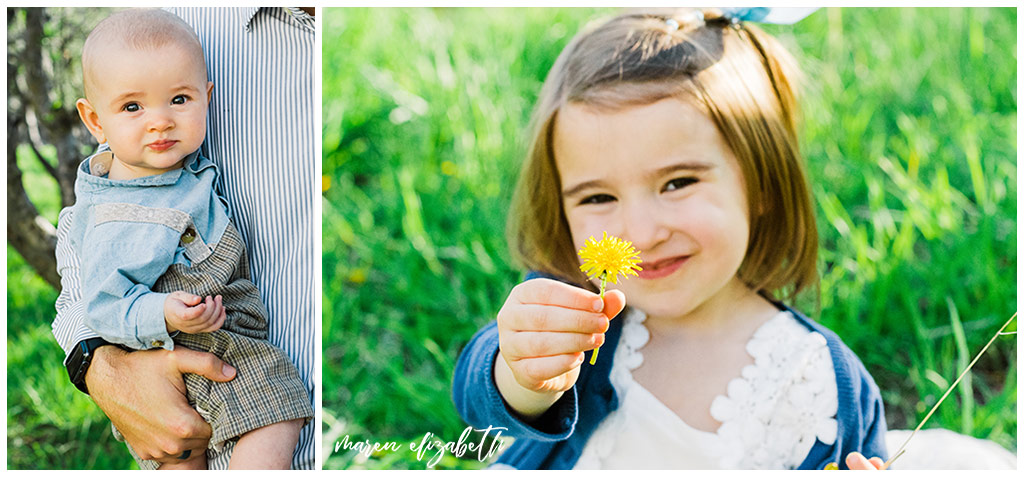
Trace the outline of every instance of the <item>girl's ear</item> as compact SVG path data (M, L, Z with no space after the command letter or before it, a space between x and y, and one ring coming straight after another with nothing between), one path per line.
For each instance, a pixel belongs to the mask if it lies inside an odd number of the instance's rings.
M87 99L81 98L76 101L76 107L79 114L80 118L87 128L92 136L101 144L106 142L102 126L99 121L98 116L95 110Z

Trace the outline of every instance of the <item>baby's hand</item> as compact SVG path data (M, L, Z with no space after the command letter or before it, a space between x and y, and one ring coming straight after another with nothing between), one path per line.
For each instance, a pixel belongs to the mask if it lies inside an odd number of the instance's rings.
M536 393L561 393L571 388L577 380L585 352L604 344L604 333L608 328L610 319L615 317L625 306L625 296L618 290L606 292L604 301L595 293L550 279L533 279L517 285L512 291L497 316L500 349L499 360L504 360L516 382L526 390Z
M873 457L869 459L857 452L852 452L846 456L845 463L850 470L880 470L884 465L884 461L878 457Z
M220 329L226 318L226 313L220 294L215 297L206 296L204 301L202 297L181 291L175 291L168 296L164 304L164 314L168 332L179 331L192 334L193 333L211 332Z

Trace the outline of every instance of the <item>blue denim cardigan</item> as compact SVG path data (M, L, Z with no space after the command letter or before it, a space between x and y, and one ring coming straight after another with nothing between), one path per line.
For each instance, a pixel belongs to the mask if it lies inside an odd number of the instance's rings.
M466 422L476 428L491 426L508 428L504 433L517 439L499 458L497 462L521 469L571 469L579 458L586 442L604 418L619 406L618 398L609 377L622 328L622 320L612 320L596 366L584 365L576 385L568 391L543 415L532 424L522 421L505 404L496 386L493 375L493 366L498 350L498 335L496 322L491 323L476 333L460 355L453 378L453 397L457 410ZM802 325L825 336L835 370L838 394L837 439L831 446L817 440L798 469L821 469L828 463L837 462L841 469L847 469L844 460L848 453L857 451L869 457L877 456L887 460L885 441L886 427L881 396L875 383L855 354L833 332L787 306L776 303L777 307L791 312ZM527 279L540 276L532 273Z
M127 180L113 180L106 177L112 155L108 150L89 157L79 167L75 183L76 201L69 231L69 241L81 260L80 272L86 325L106 340L136 349L162 348L173 349L173 342L166 330L163 307L167 294L153 292L149 289L172 264L204 260L212 250L209 245L218 242L229 222L226 204L213 190L217 176L216 166L197 151L187 156L181 168L156 175ZM186 231L194 231L195 238L182 239Z

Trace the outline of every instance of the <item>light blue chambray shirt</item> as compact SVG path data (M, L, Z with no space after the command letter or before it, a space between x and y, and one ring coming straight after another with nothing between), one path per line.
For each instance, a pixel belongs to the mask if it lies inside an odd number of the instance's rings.
M319 230L319 219L313 211L320 194L315 122L316 100L315 19L296 8L168 8L195 29L202 45L210 80L215 84L209 111L207 136L200 151L218 166L220 174L218 191L231 206L232 220L246 244L253 279L269 312L268 341L285 351L292 360L310 392L311 403L315 394L315 351L321 344L316 334L318 277L315 235ZM69 222L63 214L58 223L57 261L63 287L56 303L57 315L52 325L54 337L67 354L79 341L96 336L85 324L77 261L66 240ZM315 468L314 425L313 421L302 429L292 465L296 470ZM209 462L210 469L226 468L227 460Z
M216 166L197 151L187 156L181 168L155 175L126 180L113 180L106 177L113 155L107 150L90 157L79 166L75 186L76 202L67 215L70 219L68 239L81 262L80 273L86 325L105 339L134 349L173 348L173 342L166 329L164 302L169 294L155 292L150 289L172 264L185 264L200 261L210 255L212 246L219 242L230 220L225 205L215 193ZM186 240L181 237L188 230L195 231Z

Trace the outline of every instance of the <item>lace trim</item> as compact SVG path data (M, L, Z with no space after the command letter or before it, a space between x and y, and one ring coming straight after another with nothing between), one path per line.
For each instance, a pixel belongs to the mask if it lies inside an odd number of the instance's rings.
M795 468L802 462L816 441L831 444L836 440L838 400L834 370L826 340L821 334L808 330L785 311L777 315L759 328L748 343L746 349L756 362L742 369L741 375L728 384L727 395L716 397L711 406L711 416L723 423L716 433L723 442L721 461L723 468L766 469Z
M821 334L808 330L787 312L781 312L759 328L747 344L746 350L754 359L754 364L746 366L738 377L729 382L726 395L715 397L710 410L712 417L723 423L716 433L703 433L715 441L707 448L715 450L722 469L781 469L798 467L817 440L830 445L836 440L838 399L833 365L826 340ZM645 325L646 314L631 308L626 315L621 337L615 353L610 379L623 404L632 389L645 390L632 378L632 372L643 364L642 348L649 342L650 334ZM602 458L615 452L617 438L627 429L629 416L621 409L610 414L594 433L577 463L577 468L602 468ZM685 422L679 419L679 425L686 426Z

